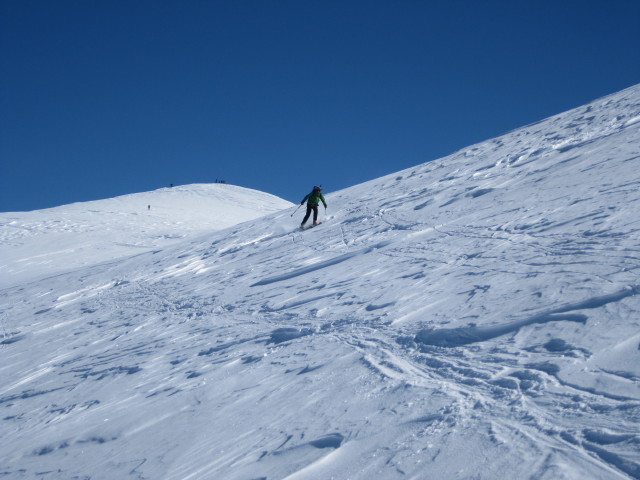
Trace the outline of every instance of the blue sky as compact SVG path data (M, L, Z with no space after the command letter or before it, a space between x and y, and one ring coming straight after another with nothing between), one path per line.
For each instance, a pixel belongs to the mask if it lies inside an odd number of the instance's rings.
M230 183L269 192L297 203L316 184L323 184L327 193L441 157L464 147L577 106L640 82L640 3L636 0L493 1L463 0L424 1L296 0L0 0L0 154L1 158L0 211L30 210L156 189L170 184L209 183L221 178Z

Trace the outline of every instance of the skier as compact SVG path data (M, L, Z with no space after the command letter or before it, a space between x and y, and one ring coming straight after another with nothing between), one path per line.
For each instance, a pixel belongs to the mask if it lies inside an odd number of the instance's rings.
M299 205L303 205L307 201L307 209L306 214L299 228L304 228L305 224L309 218L312 211L314 215L313 218L313 225L318 225L318 206L321 200L326 210L327 204L323 195L321 186L314 186L313 191L304 197L304 198Z

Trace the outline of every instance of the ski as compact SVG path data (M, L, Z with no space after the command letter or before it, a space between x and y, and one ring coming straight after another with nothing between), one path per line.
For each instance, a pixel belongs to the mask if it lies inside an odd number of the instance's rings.
M300 230L307 230L318 226L322 224L322 222L320 222L316 224L312 224L307 226L302 226L301 225Z

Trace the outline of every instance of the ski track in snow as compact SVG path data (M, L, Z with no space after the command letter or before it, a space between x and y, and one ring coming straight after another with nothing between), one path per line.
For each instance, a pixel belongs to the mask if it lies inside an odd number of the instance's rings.
M57 263L39 274L34 263L0 291L0 479L124 478L211 479L441 478L446 479L640 479L640 285L639 275L640 135L640 86L635 87L425 164L328 195L329 214L320 227L300 232L289 208L218 232L197 233L179 242L122 259L96 262L70 271ZM1 238L6 252L17 238L5 221ZM43 255L73 247L66 241L42 249ZM64 229L82 230L70 214ZM161 234L172 236L173 225Z

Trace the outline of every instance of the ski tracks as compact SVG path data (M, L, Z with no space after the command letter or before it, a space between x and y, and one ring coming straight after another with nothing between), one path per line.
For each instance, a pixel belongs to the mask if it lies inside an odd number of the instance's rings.
M640 403L637 398L618 398L602 392L580 389L563 381L552 362L523 362L519 354L474 347L443 348L435 346L419 351L409 336L393 341L393 332L381 327L368 333L335 333L362 355L362 362L370 369L393 383L445 395L450 402L438 411L416 420L428 423L432 429L438 425L442 428L456 426L460 428L486 430L488 438L497 445L510 445L528 460L536 450L538 456L547 458L546 462L532 466L531 478L571 478L572 472L585 468L582 462L592 465L592 470L584 472L591 478L639 478L640 466L636 459L640 444L640 436L635 428L640 414ZM594 307L627 296L621 293L581 302L582 306ZM628 426L615 432L601 426L597 417L604 414L603 424L610 424L611 416L619 417L616 423Z

